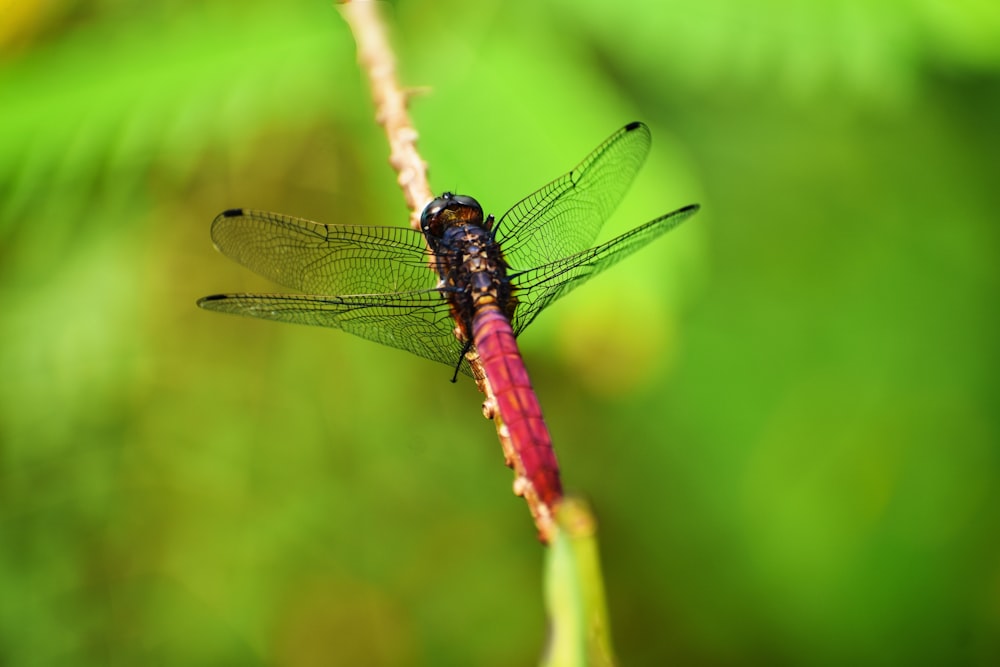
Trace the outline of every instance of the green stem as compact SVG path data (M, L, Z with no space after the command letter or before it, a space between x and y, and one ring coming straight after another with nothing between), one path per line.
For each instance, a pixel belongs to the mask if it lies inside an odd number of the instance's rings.
M549 644L541 662L542 667L577 667L581 666L612 667L615 663L612 651L596 535L596 522L587 504L578 498L567 497L556 510L556 531L547 554L545 577L545 595L550 623Z

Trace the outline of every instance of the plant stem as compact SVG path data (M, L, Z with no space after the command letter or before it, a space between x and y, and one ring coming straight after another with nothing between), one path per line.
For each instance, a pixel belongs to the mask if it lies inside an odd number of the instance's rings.
M426 164L420 156L416 146L418 135L409 118L407 106L414 90L403 90L396 77L396 61L386 33L385 26L378 13L378 3L367 0L342 0L341 12L356 39L359 67L367 74L376 110L376 120L386 133L390 149L389 161L395 172L409 209L411 227L420 231L420 216L423 209L433 198L427 178ZM525 467L511 440L509 431L500 418L494 393L473 348L467 357L480 390L486 396L483 405L484 416L493 419L504 454L505 463L515 471L514 493L525 498L542 542L548 544L554 533L553 515L554 509L541 500L525 471Z

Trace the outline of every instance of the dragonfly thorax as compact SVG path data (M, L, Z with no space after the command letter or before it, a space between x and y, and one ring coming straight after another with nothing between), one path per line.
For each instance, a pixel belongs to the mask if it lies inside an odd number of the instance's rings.
M465 327L467 331L476 310L488 304L495 304L508 315L512 313L514 303L511 297L512 290L507 274L507 267L500 248L487 228L474 224L461 224L448 228L440 240L435 254L443 293L452 305L453 314Z

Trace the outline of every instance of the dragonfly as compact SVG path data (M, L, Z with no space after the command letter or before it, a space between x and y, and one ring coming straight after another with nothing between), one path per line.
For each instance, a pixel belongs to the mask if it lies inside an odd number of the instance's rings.
M521 459L527 482L547 508L556 506L563 494L557 461L539 404L515 340L547 306L692 216L700 208L695 203L661 216L599 245L593 245L599 231L623 198L649 152L651 137L647 125L633 121L615 132L570 171L521 200L496 220L473 197L447 192L432 200L422 211L419 231L406 227L326 224L258 210L230 209L215 217L210 236L220 252L276 283L297 290L301 294L219 294L201 298L197 305L209 310L271 320L335 328L454 367L453 382L459 373L473 375L468 353L474 352L494 393L496 413L507 427L513 449Z

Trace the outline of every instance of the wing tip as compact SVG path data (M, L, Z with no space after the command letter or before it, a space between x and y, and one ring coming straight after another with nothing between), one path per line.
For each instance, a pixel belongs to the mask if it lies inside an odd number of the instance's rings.
M640 121L633 121L625 125L624 129L627 133L635 130L643 126L643 123Z
M199 298L196 302L196 305L200 307L205 307L205 304L226 299L228 295L222 294L215 294Z
M233 208L225 210L218 217L222 218L239 217L244 215L244 209L240 208Z

